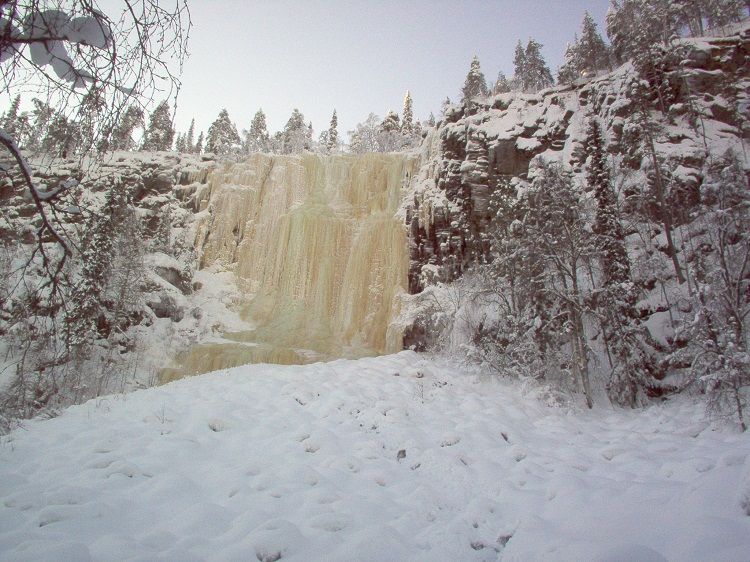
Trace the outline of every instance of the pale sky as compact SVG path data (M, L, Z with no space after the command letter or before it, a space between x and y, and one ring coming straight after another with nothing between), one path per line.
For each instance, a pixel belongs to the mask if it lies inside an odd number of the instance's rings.
M185 66L176 117L177 130L186 131L192 116L196 118L196 132L207 129L223 106L240 130L247 127L258 108L264 108L271 133L283 127L295 106L313 123L316 137L328 124L334 107L338 112L340 136L372 112L382 117L391 108L400 113L405 90L411 90L416 118L425 119L432 110L438 117L442 101L448 96L456 100L474 54L478 55L487 80L493 83L500 69L510 76L513 71L513 53L517 40L537 39L544 44L543 52L553 73L562 61L566 44L578 30L585 10L591 12L604 36L604 20L610 0L487 0L483 1L409 0L190 0L193 25L189 45L190 56Z

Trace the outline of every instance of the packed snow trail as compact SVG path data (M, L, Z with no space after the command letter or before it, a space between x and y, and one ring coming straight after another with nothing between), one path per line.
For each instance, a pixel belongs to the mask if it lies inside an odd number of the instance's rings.
M183 380L162 387L97 400L66 410L57 419L30 422L4 439L0 448L0 560L170 560L423 561L492 560L747 560L750 555L750 521L741 499L750 492L750 436L713 430L702 421L702 406L685 401L651 407L643 411L598 410L578 412L542 404L537 394L407 352L391 356L299 366L251 365Z

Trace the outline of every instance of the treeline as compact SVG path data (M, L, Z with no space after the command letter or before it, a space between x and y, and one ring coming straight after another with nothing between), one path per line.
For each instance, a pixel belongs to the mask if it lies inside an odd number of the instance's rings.
M176 135L176 149L181 152L207 152L222 155L239 155L257 152L280 154L294 154L307 151L328 154L342 152L345 148L338 129L338 116L334 108L328 127L315 138L312 122L306 120L302 112L295 108L282 130L273 133L269 132L265 113L260 108L255 114L248 129L243 129L240 134L236 125L231 119L226 109L221 110L218 117L209 128L203 146L201 133L197 143L193 144L194 120L186 133ZM363 123L359 123L349 134L350 140L348 148L352 153L371 152L390 152L411 148L421 141L423 125L413 118L413 99L407 90L404 98L401 118L396 111L389 111L383 120L371 113Z
M744 0L612 0L606 19L606 31L612 45L607 43L599 32L596 23L588 12L584 15L580 31L567 46L563 63L557 71L556 80L541 52L543 45L535 39L529 39L525 45L519 40L514 53L514 75L509 78L501 71L493 85L488 84L481 70L478 58L474 57L463 89L461 102L465 103L473 98L515 91L533 93L556 84L564 85L605 72L629 60L645 63L655 47L666 45L678 37L703 35L708 32L720 32L722 27L742 20L750 9L750 4Z

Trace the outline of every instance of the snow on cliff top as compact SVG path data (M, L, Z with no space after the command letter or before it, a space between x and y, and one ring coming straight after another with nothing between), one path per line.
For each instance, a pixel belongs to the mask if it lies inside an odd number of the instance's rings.
M750 491L750 436L712 430L702 419L701 406L684 400L639 411L600 410L572 413L568 408L550 408L515 385L504 384L410 352L391 356L300 366L252 365L179 381L163 387L93 401L67 410L57 419L31 422L3 439L0 453L0 560L379 560L742 560L750 553L750 518L745 512Z

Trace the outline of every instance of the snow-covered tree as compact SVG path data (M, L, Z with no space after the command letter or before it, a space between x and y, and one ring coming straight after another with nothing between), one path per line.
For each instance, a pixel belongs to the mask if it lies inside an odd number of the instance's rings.
M79 140L78 131L77 127L66 118L64 114L58 112L51 119L47 128L45 136L41 142L40 150L48 154L64 158L72 155Z
M407 90L404 97L403 106L401 126L401 132L405 137L410 138L414 135L413 106L413 101L409 91Z
M337 151L339 142L338 139L338 132L337 130L338 122L336 110L334 109L326 136L325 141L325 145L327 152L332 153Z
M500 71L497 78L492 90L492 94L498 94L507 93L511 91L511 86L510 82L502 71Z
M581 26L580 38L578 42L577 57L579 58L582 71L588 74L594 74L601 70L605 70L610 68L610 62L609 47L604 40L598 31L596 23L590 14L586 11Z
M270 149L270 139L267 127L265 114L261 108L257 111L252 120L249 130L243 131L245 139L245 148L248 153L260 152L268 152Z
M204 150L204 134L202 130L199 134L195 147L195 153L198 154L202 154Z
M541 53L542 44L531 38L527 43L523 56L520 76L515 77L520 80L522 91L532 92L536 92L547 87L551 86L554 82L550 71Z
M691 242L694 255L689 272L694 288L692 293L694 314L686 318L677 336L689 345L680 351L684 363L689 364L696 381L705 392L709 412L715 415L731 415L744 432L748 426L747 412L750 383L750 351L748 347L750 328L750 220L748 212L750 201L747 186L747 175L741 158L731 152L710 166L703 188L705 199L698 219L692 225Z
M586 310L586 289L580 282L594 252L593 242L588 229L589 219L587 215L586 204L573 180L572 174L558 165L540 161L528 195L529 209L524 220L525 234L542 255L545 266L545 291L564 319L564 330L569 334L573 380L581 386L589 408L593 405L590 382L589 354L584 317Z
M176 152L181 153L187 152L186 151L185 135L181 133L177 133L174 145Z
M172 122L172 116L168 101L161 101L157 106L150 116L148 125L145 131L142 146L142 150L151 151L167 151L171 149L175 133Z
M599 123L593 118L588 125L585 149L588 156L586 170L586 184L593 193L597 204L592 228L601 272L600 288L596 290L593 300L612 365L607 387L608 395L613 403L635 407L644 395L644 391L656 382L653 376L654 369L649 346L650 336L646 329L639 325L636 303L637 299L636 287L632 280L630 264L625 244L625 236L620 221L616 197L612 187L604 141Z
M110 145L102 149L107 150L132 150L136 147L136 142L133 137L135 130L144 125L144 117L142 109L135 105L131 105L125 111L112 132L110 136Z
M184 138L185 151L189 153L194 152L195 148L195 140L194 136L195 132L195 120L193 117L190 124L187 132Z
M6 131L7 134L12 135L17 138L19 123L19 112L21 99L21 95L16 95L13 99L9 108L3 115L0 121L0 128Z
M241 145L241 141L235 125L231 120L226 109L221 109L216 120L209 126L206 142L206 151L212 153L223 155L228 154L238 149Z
M514 53L514 76L513 78L514 88L518 90L524 90L525 62L525 50L521 41L518 39Z
M118 232L126 217L130 201L130 192L122 182L117 181L112 183L105 195L100 211L91 215L88 222L82 250L81 271L73 288L66 318L68 347L79 348L79 353L85 354L88 347L104 327L100 319L105 313L106 309L102 298L110 276Z
M365 121L357 124L354 130L348 132L350 137L349 148L350 152L355 153L377 152L380 151L378 139L380 124L380 118L373 113L370 113Z
M482 96L487 96L489 92L484 74L482 73L478 57L475 55L471 62L469 71L462 89L462 104L466 105L474 98Z
M569 84L582 77L583 71L580 64L580 60L578 56L578 38L576 34L573 43L567 43L564 57L564 61L558 70L557 77L558 84Z
M666 45L674 38L679 36L685 31L693 35L702 34L705 27L720 26L739 21L746 15L749 5L741 0L611 0L611 5L606 17L607 33L610 39L615 60L621 63L627 60L637 60L648 55L649 49L658 44Z
M380 124L377 138L378 140L378 150L381 152L390 152L400 150L403 144L403 138L401 134L401 127L399 117L395 111L390 110Z
M558 82L567 83L581 77L596 75L599 71L609 69L610 65L609 47L598 32L596 23L587 11L582 22L580 38L576 35L573 42L566 47L565 60L558 73Z
M295 108L281 133L281 143L280 152L283 154L289 154L300 153L311 148L311 144L309 137L310 132L309 128L305 122L304 116L299 110Z

